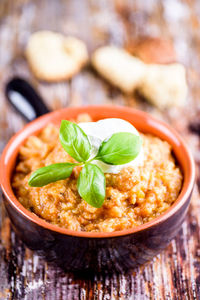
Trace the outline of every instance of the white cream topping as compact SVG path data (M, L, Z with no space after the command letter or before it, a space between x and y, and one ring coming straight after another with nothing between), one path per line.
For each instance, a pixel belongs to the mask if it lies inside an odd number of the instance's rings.
M127 132L132 133L139 136L139 133L133 125L126 121L122 119L116 118L109 118L107 119L103 119L96 122L82 122L78 124L83 130L87 135L89 139L92 146L92 149L90 158L94 157L97 153L100 145L104 140L110 138L114 133L123 132ZM130 166L135 167L142 164L143 160L143 149L141 149L140 153L135 159L130 162L126 164L120 165L110 165L97 160L91 161L100 167L104 173L114 173L114 174L118 173L125 167Z

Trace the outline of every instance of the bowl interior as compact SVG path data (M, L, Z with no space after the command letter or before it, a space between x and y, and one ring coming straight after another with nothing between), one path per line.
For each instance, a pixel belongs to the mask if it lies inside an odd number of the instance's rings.
M76 236L95 237L105 237L125 235L136 232L157 224L163 221L176 211L187 199L189 197L193 187L194 181L194 162L189 150L180 136L176 132L174 129L160 121L155 119L146 113L126 107L110 106L91 106L93 107L71 108L67 108L54 112L50 113L39 118L25 126L22 130L13 137L4 149L1 159L0 168L0 179L2 188L5 195L12 205L25 216L32 221L38 223L39 225L64 234L68 234ZM101 233L77 232L65 229L48 223L27 210L19 203L14 194L10 183L13 170L14 169L18 153L20 147L30 135L35 135L44 127L49 123L59 124L62 119L75 119L79 113L88 113L94 121L105 118L112 118L112 117L125 119L131 123L140 131L144 133L150 133L170 143L172 146L175 157L181 168L184 176L184 180L181 192L178 198L172 206L162 215L147 223L131 229L109 233Z

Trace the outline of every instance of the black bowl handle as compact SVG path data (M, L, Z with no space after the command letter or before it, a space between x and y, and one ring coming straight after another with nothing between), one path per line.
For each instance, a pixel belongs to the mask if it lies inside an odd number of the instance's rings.
M40 116L49 112L50 111L47 107L43 101L41 97L29 83L25 80L21 78L16 77L7 82L5 89L5 92L7 99L12 106L17 110L26 121L31 121Z

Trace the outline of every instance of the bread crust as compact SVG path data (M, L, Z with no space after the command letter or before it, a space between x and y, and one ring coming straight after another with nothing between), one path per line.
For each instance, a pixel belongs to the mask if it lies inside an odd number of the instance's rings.
M79 72L83 66L87 63L88 59L88 54L86 46L82 41L76 38L72 37L66 37L61 34L49 31L40 31L31 35L28 42L25 53L27 60L32 71L36 78L46 81L51 82L55 82L69 79Z
M123 49L117 48L113 46L106 46L96 50L92 56L92 64L98 72L101 75L112 84L120 88L124 92L128 94L132 93L136 90L151 103L160 108L163 108L173 106L181 106L185 104L187 93L186 71L183 65L178 63L168 64L145 64L144 62L128 53Z
M137 56L139 58L144 62L148 64L166 64L173 63L177 61L176 53L173 45L171 41L169 40L164 39L156 37L140 37L138 40L130 42L126 47L127 51L133 55Z

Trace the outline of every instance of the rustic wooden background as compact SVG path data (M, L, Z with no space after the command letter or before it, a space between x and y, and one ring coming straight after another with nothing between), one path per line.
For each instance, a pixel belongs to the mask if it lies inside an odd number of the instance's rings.
M198 120L200 113L200 1L196 0L136 0L107 1L103 0L0 0L0 152L12 135L25 125L24 121L7 105L4 95L4 85L7 80L14 75L20 75L29 79L39 91L51 109L56 109L67 106L107 103L133 106L147 111L168 122L181 133L193 151L197 167L197 182L200 183L198 172L200 160L199 134L200 130L200 124ZM145 266L135 269L131 275L115 275L104 277L98 274L92 279L80 279L48 264L40 257L26 248L13 232L2 205L1 204L0 259L0 299L104 299L200 299L200 198L197 184L194 192L191 205L186 219L178 236L171 243L166 250ZM29 71L23 53L27 39L31 33L41 29L48 29L55 30L80 37L87 43L90 53L98 46L108 43L112 43L122 46L139 35L148 35L163 36L172 40L177 51L179 60L185 64L187 68L190 91L187 105L183 110L172 109L165 111L160 111L141 100L133 97L126 97L116 89L111 87L99 77L88 67L70 81L51 85L37 82ZM189 126L197 133L192 133Z

